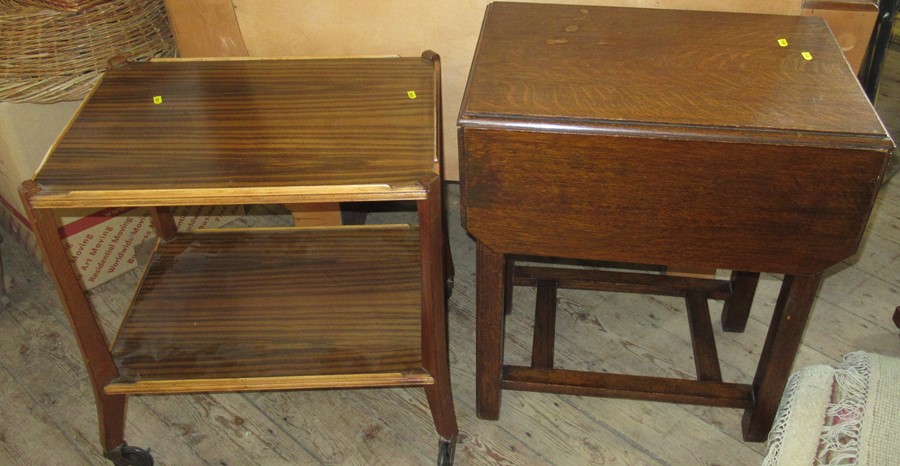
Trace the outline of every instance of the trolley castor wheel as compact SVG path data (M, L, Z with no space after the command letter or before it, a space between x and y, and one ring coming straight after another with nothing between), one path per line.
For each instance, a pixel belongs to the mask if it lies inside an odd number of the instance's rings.
M454 437L448 440L442 438L439 443L439 449L437 463L438 466L452 466L454 461L455 450L457 439L456 435Z
M137 447L128 446L126 442L123 444L105 453L105 456L112 461L115 466L154 466L154 461L150 453L149 449L145 450Z

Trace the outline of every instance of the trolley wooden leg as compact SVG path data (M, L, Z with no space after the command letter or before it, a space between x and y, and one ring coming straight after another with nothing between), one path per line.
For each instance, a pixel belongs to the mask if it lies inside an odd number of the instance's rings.
M454 445L458 430L451 388L449 364L447 315L445 292L445 263L446 253L445 236L442 209L440 179L429 185L429 198L418 203L419 225L422 241L422 351L424 368L434 377L434 385L426 386L425 390L437 431L447 446Z
M127 395L108 395L100 391L95 390L95 398L97 406L101 443L105 452L109 452L124 443L124 434L125 420L127 405Z
M423 297L427 302L423 302L423 351L426 367L435 376L435 385L426 388L426 393L438 433L441 437L437 461L438 466L452 466L454 459L458 429L453 402L450 380L447 319L447 304L453 289L455 272L451 251L444 202L442 135L441 79L440 56L431 51L424 51L421 58L434 62L435 67L437 131L437 145L440 176L433 180L428 187L429 199L419 202L419 225L422 232ZM431 348L425 352L426 339L431 339ZM427 313L432 319L425 318Z
M173 240L177 234L177 228L171 208L167 207L154 207L150 209L152 222L157 235L163 243Z
M26 181L20 189L21 196L35 227L38 240L55 281L64 308L74 333L87 369L96 402L101 445L107 452L123 444L126 403L126 395L111 396L104 393L104 387L119 375L111 354L106 337L86 297L76 274L70 263L59 232L59 225L52 210L44 209L32 209L30 199L39 192L40 188L33 181Z
M455 269L451 250L450 246L449 231L446 218L447 218L443 204L442 206L442 229L444 257L444 269L445 277L444 281L445 285L445 299L449 300L453 292L455 280Z

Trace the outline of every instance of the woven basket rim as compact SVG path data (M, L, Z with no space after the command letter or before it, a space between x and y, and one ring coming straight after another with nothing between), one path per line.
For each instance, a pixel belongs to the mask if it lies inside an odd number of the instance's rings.
M84 10L98 5L104 3L110 2L112 0L9 0L13 3L17 3L23 6L44 9L48 9L57 11L76 12Z
M66 12L25 5L16 0L0 0L0 41L4 46L0 62L0 101L43 103L80 99L92 88L95 81L107 68L108 59L120 56L128 60L139 61L160 57L170 57L176 54L174 39L162 0L109 0L78 12Z

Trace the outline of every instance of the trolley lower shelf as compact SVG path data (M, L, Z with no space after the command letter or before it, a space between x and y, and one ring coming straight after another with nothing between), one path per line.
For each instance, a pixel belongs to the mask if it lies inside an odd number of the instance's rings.
M184 234L158 246L111 349L120 376L105 387L107 394L147 394L227 391L422 385L434 384L434 379L422 366L420 237L418 227L400 226L315 229L221 229Z

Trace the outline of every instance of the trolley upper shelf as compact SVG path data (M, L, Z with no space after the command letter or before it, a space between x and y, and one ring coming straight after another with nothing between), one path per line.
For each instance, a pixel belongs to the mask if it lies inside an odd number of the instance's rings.
M424 199L423 181L436 177L439 150L435 63L425 58L341 59L300 59L165 61L126 64L108 71L47 156L35 179L42 191L31 199L33 207L85 207L101 205L168 205L243 202L296 202L379 199Z

